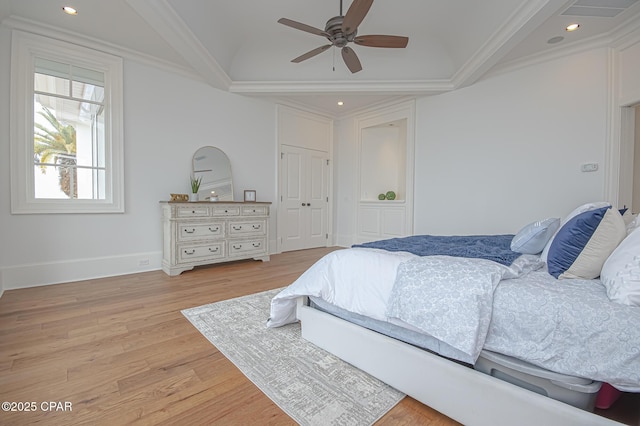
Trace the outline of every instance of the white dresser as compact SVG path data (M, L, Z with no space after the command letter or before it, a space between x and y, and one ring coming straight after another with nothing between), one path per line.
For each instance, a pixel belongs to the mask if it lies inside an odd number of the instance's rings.
M269 261L269 211L271 203L259 202L161 202L163 229L163 253L162 270L172 276L177 275L196 266L251 258L264 261Z

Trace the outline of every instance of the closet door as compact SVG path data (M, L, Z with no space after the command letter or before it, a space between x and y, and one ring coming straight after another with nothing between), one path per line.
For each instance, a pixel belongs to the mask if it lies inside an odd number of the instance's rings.
M329 170L328 159L328 153L324 152L297 147L282 145L280 171L281 169L281 203L279 217L279 222L282 251L287 251L326 246L327 242L328 222L328 174Z

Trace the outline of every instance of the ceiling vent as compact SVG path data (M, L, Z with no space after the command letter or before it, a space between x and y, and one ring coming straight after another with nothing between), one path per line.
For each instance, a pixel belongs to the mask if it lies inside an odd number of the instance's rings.
M613 18L637 2L639 0L578 0L572 5L561 15L579 16L600 17Z

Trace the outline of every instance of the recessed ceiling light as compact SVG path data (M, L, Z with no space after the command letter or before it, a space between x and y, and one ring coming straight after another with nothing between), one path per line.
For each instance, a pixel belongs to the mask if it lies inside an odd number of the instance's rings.
M62 9L64 12L70 15L77 15L78 13L78 12L75 8L68 6L63 6Z
M579 24L575 23L573 24L571 24L566 27L566 31L571 32L577 30L580 26Z
M339 106L343 106L344 104L344 102L342 101L338 101L337 104Z

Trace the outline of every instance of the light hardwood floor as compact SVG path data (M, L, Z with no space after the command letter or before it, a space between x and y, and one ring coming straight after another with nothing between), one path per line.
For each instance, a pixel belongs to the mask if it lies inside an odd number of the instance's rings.
M334 248L323 248L273 255L270 262L244 261L199 268L176 277L169 277L160 271L33 288L6 291L0 299L0 400L21 403L36 403L35 412L0 412L0 425L140 424L281 424L286 425L295 423L272 402L190 324L179 312L183 309L288 285L319 258ZM454 421L410 398L406 398L377 423L383 425L452 425ZM71 404L71 411L63 411L66 402ZM638 400L631 400L631 412ZM48 402L62 403L50 407Z

